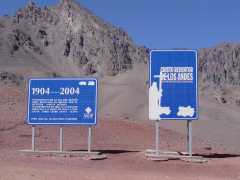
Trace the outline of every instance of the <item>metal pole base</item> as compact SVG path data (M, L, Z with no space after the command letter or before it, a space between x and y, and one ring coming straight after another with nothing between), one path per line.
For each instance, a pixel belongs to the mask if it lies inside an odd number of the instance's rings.
M207 162L207 160L200 156L190 156L186 153L177 152L171 151L160 151L156 152L156 150L152 149L148 149L147 151L146 149L145 156L146 156L148 160L156 161L160 161L177 160L181 160L189 162L198 163L202 163Z

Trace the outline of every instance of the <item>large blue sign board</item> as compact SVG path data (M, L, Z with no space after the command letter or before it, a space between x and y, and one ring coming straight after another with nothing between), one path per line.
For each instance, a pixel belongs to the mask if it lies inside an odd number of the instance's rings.
M149 84L150 82L149 91L149 120L198 120L198 87L197 64L197 51L193 50L152 50L150 54L149 73Z
M28 124L35 125L95 125L97 121L97 95L98 83L95 78L59 78L55 79L29 79L28 100L28 111L27 118Z

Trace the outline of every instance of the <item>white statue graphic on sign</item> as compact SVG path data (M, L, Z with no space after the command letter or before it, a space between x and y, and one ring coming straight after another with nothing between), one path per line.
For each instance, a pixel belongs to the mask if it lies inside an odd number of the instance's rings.
M169 115L171 112L170 107L161 107L161 100L163 92L162 85L163 82L162 77L162 73L160 70L160 75L154 76L154 78L159 78L159 89L158 91L157 82L153 82L149 89L149 119L152 120L158 120L162 119L159 117L163 114Z

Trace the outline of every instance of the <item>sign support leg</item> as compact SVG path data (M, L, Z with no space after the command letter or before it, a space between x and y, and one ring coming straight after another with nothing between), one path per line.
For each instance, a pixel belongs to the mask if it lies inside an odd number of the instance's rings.
M188 150L188 155L191 156L192 156L192 121L190 120L188 121L187 122L187 129L188 133L187 131L187 136Z
M92 128L90 125L88 128L88 153L92 152L91 151L91 147L92 135Z
M35 150L35 126L32 126L32 152L35 152L36 148Z
M155 136L156 134L155 141L155 146L156 154L159 154L160 152L160 131L159 124L159 120L157 120L155 124L156 132Z
M61 125L60 129L60 133L59 140L60 148L59 146L60 150L59 148L60 152L63 152L63 128Z

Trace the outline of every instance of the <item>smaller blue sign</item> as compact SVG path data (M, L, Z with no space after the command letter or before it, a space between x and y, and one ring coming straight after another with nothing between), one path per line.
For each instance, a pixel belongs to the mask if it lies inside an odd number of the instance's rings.
M27 120L28 124L35 125L95 125L97 122L97 115L98 83L97 79L93 78L59 78L55 79L29 79L28 100L28 107Z

